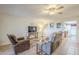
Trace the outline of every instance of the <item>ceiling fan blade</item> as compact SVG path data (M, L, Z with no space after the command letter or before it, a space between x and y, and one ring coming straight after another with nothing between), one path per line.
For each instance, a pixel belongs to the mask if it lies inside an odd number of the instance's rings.
M56 10L63 9L65 7L61 6L56 9Z
M61 12L57 13L60 14L64 14Z

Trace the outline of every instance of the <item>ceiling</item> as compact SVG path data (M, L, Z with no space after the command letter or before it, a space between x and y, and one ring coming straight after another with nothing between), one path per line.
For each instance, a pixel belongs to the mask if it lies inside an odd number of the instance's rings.
M79 5L77 4L62 4L63 7L64 5L64 9L62 10L63 14L57 14L53 15L43 14L42 12L43 8L47 5L43 4L14 4L16 5L12 4L8 4L6 5L5 3L4 5L0 5L0 15L7 15L21 17L34 18L45 18L56 19L60 19L72 17L75 17L79 15Z

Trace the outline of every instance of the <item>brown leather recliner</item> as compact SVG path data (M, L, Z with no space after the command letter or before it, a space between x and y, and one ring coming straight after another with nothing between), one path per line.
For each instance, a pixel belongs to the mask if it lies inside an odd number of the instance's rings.
M30 49L30 40L24 40L18 41L15 35L7 35L13 46L15 53L16 54L17 54Z

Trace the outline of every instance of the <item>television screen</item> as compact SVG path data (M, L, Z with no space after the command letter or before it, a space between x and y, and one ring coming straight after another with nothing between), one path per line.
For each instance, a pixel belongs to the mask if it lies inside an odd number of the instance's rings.
M28 26L28 32L37 32L37 27L35 26Z

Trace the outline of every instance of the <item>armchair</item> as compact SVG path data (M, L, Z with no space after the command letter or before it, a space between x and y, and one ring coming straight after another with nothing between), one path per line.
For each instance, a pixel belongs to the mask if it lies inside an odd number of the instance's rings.
M16 37L17 36L11 35L7 35L13 46L15 53L16 54L20 53L29 49L30 49L30 40L24 40L18 41ZM21 38L20 37L20 39L21 39ZM22 39L23 39L23 38L22 37Z

